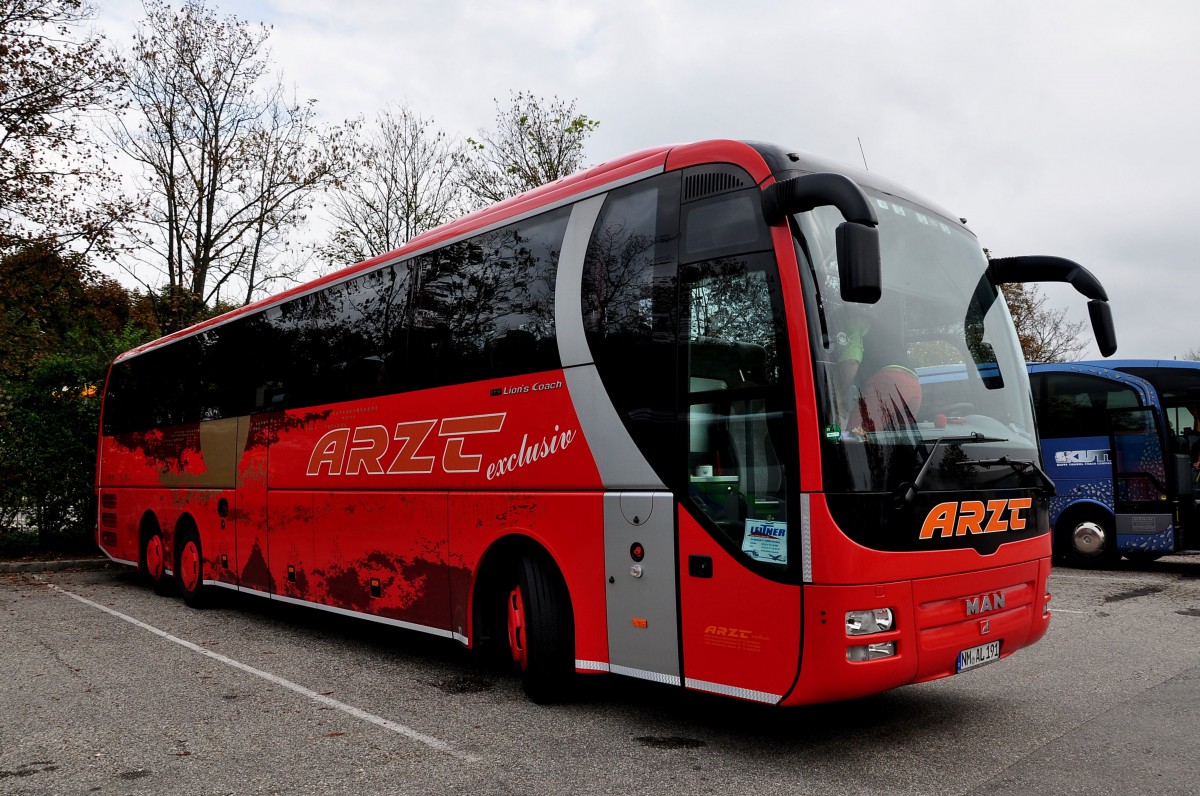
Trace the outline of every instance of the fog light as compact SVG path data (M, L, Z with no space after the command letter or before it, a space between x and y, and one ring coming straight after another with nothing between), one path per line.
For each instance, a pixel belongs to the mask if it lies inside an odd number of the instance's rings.
M865 635L889 631L893 628L894 618L892 610L888 608L879 608L868 610L847 612L845 618L847 635L854 636Z
M855 646L847 649L847 659L852 662L858 662L874 660L891 657L895 655L895 642L884 642L871 644L863 646Z

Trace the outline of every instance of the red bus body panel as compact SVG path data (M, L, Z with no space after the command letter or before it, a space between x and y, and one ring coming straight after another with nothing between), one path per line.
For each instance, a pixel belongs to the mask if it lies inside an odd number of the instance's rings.
M575 631L575 657L579 671L605 671L611 661L606 590L616 574L606 565L605 486L595 454L608 440L588 439L561 370L113 436L99 436L97 491L101 503L96 542L111 559L137 566L143 527L161 529L170 570L175 560L175 536L186 523L194 525L203 544L205 582L475 643L475 599L481 562L508 540L518 539L545 551L565 580ZM780 223L771 229L788 321L805 521L792 526L806 542L804 579L774 580L755 570L689 513L688 504L676 495L674 560L682 686L738 698L790 705L858 697L901 685L952 675L959 652L999 638L1003 657L1041 638L1048 624L1049 536L1005 544L986 557L972 549L901 553L865 549L837 528L821 492L820 428L798 263L788 227ZM731 140L647 150L554 183L419 236L400 249L126 353L118 360L273 305L379 265L640 175L710 163L737 163L761 184L772 176L754 148ZM845 612L883 607L895 611L895 629L868 637L847 635ZM895 656L852 663L846 650L859 644L894 641ZM708 573L693 572L697 561L708 561Z

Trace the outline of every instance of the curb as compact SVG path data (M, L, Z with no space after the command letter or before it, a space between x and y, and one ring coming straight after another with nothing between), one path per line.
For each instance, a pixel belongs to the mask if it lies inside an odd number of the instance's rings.
M86 559L73 559L38 561L0 561L0 574L11 573L56 571L67 570L97 570L107 568L110 562L107 558L90 558Z

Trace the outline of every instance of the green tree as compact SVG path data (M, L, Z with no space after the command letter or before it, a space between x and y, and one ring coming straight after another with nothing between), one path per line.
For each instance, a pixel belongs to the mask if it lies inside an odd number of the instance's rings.
M497 202L569 175L584 168L584 149L587 139L600 123L576 111L576 100L565 101L555 97L550 101L534 96L530 91L511 94L509 107L504 107L496 100L497 115L494 131L480 131L478 139L468 138L468 155L463 172L463 185L479 206Z
M0 298L4 299L0 316L0 548L35 544L44 549L74 550L89 547L95 514L92 502L101 391L109 362L118 353L156 336L150 298L130 293L116 283L96 276L80 266L76 257L65 257L51 244L41 240L0 259Z

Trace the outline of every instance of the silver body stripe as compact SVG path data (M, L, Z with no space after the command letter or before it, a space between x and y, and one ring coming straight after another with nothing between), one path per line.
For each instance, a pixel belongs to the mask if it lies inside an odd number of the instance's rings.
M593 363L594 358L586 339L582 314L582 275L587 246L604 200L605 195L595 195L576 205L570 218L559 260L555 290L555 329L569 393L586 439L603 442L590 446L605 490L642 489L661 490L665 487L630 437L608 395Z
M451 238L428 245L380 263L368 269L355 270L341 278L277 300L271 300L249 313L244 313L212 324L173 339L171 343L188 338L238 319L261 312L284 303L343 283L367 273L389 267L424 254L523 220L609 191L615 188L660 174L665 170L661 165L591 188L545 205L540 205L535 208L503 218L485 226L471 229ZM120 355L115 362L123 362L161 346L152 341L146 348Z
M629 434L609 397L594 365L588 364L565 370L565 378L572 401L586 439L592 441L591 448L605 491L614 491L635 489L666 490L665 486L646 460Z
M609 668L612 673L633 677L660 683L679 686L681 682L678 676L669 675L633 668L616 665L611 665Z
M811 518L810 495L803 492L800 497L801 520L802 570L802 578L804 583L811 583L813 579L811 539Z
M582 274L585 257L592 230L607 195L597 195L581 202L574 207L567 227L560 255L555 292L555 331L563 368L592 363L592 356L586 341L582 312Z
M782 700L782 695L780 695L705 681L688 678L685 682L686 687L693 689L759 702L771 704L777 704Z
M575 666L577 670L595 671L602 672L606 672L610 671L610 667L608 663L597 661L579 660L578 658L575 662Z

